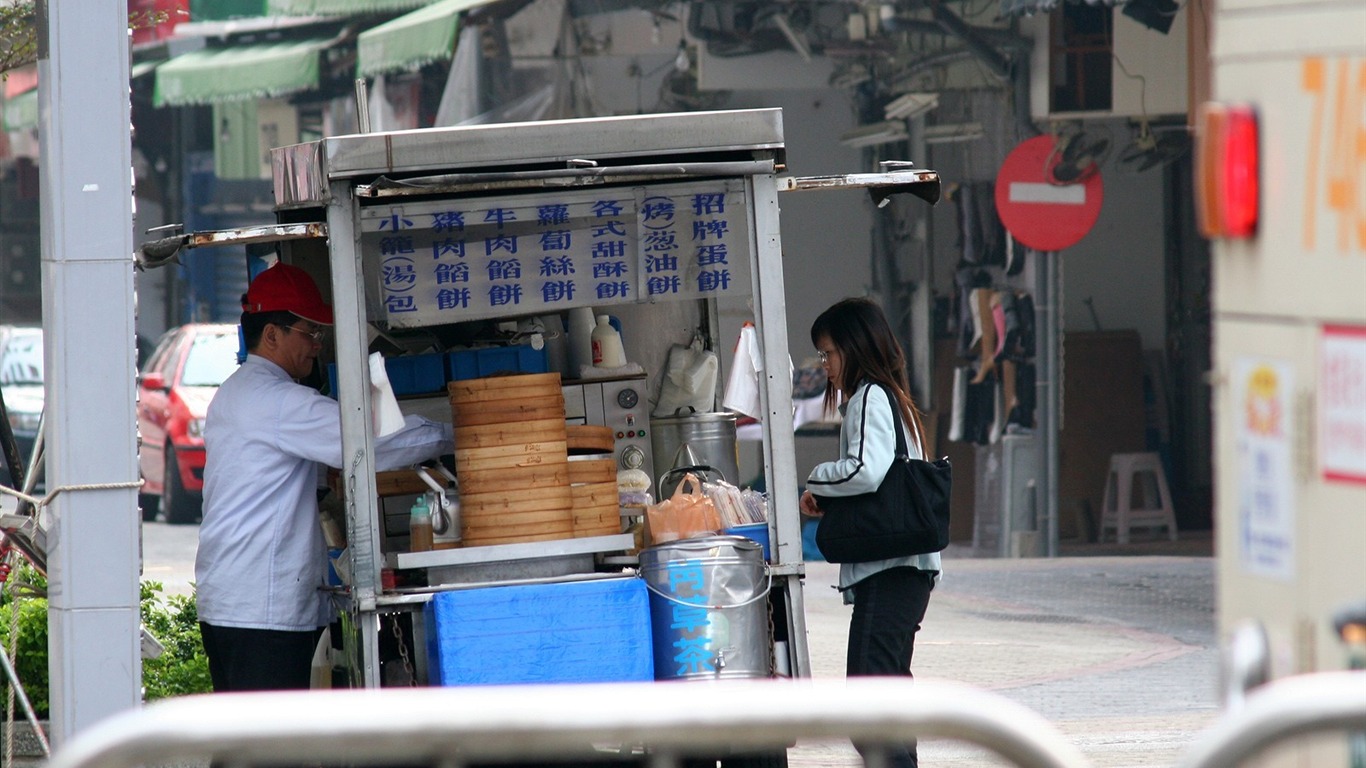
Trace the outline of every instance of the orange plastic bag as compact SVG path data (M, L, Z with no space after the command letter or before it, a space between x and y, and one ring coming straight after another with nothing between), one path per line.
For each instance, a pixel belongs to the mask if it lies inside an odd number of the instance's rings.
M711 499L702 492L700 480L689 472L679 484L670 498L646 507L649 541L651 545L682 539L716 534L721 528L720 516Z

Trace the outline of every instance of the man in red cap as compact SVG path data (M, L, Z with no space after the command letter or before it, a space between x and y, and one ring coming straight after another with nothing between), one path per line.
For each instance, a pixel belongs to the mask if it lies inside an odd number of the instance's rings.
M316 494L322 466L343 467L339 403L296 381L311 374L333 314L311 277L298 267L278 263L253 279L244 298L241 322L248 356L219 389L208 410L204 430L206 453L203 514L196 565L198 615L215 692L309 688L312 659L322 628L331 622L333 611L323 591L327 554L320 527ZM409 415L402 430L375 440L375 462L379 469L395 469L453 452L452 427Z

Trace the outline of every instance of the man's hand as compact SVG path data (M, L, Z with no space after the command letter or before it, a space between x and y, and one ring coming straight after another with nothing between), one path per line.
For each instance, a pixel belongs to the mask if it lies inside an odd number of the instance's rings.
M818 506L817 500L811 492L808 490L804 491L800 499L800 511L804 514L811 517L819 517L823 516L823 512Z

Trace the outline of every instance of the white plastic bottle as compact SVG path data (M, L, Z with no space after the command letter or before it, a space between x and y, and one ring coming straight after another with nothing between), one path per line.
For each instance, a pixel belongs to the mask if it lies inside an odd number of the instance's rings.
M626 365L626 360L620 334L611 326L609 315L602 314L597 316L596 326L592 332L591 340L594 366L605 368L616 368Z

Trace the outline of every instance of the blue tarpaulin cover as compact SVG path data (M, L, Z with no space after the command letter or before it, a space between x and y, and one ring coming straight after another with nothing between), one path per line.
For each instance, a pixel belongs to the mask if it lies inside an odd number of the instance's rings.
M425 608L428 637L429 676L433 684L447 686L489 684L619 682L653 681L653 650L647 590L640 578L478 588L438 593Z

